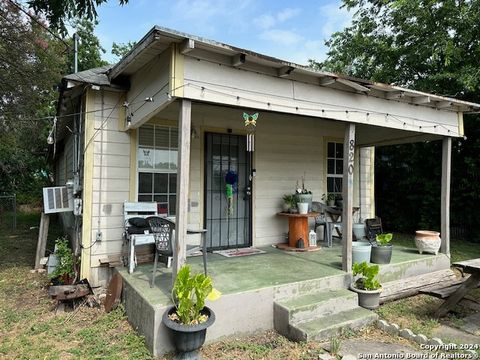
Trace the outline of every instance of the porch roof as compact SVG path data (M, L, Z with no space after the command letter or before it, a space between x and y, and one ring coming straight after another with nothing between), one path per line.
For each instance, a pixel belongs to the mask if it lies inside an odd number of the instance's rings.
M173 30L158 26L155 26L143 37L129 53L110 69L107 74L111 85L134 73L166 49L173 43L179 44L181 53L199 59L203 59L214 53L220 59L231 66L254 70L261 73L271 74L273 69L276 76L293 80L297 79L302 80L307 79L321 86L329 87L350 92L364 93L387 100L403 102L438 109L465 112L480 112L480 104L459 100L453 98L417 91L393 85L373 82L366 80L322 71L318 71L308 67L226 44Z

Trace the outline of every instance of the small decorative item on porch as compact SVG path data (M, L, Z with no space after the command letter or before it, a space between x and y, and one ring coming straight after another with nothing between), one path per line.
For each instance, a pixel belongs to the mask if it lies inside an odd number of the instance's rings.
M233 202L233 195L236 190L236 187L238 179L236 172L229 170L225 176L226 187L227 207L227 215L229 216L233 215L234 211Z
M383 233L376 235L376 242L372 243L371 258L371 263L382 264L389 264L391 260L392 253L393 247L390 243L393 237L393 233Z
M379 272L379 265L368 265L367 261L361 263L354 263L352 267L354 276L360 275L350 286L351 290L358 293L359 306L369 309L375 309L379 307L379 300L382 289L381 285L376 278Z
M315 231L314 230L310 230L309 235L309 245L310 247L317 246L317 236Z
M250 115L244 112L243 114L244 124L248 132L247 137L247 152L253 152L254 150L254 146L255 138L254 134L256 126L256 121L258 118L259 114L257 113Z
M335 206L335 194L331 193L327 193L326 195L325 192L322 196L322 201L326 202L324 203L331 207Z
M282 208L284 213L293 212L290 210L292 210L296 207L296 203L295 196L291 194L285 194L283 197L283 202L284 200L283 206Z
M198 349L204 344L207 328L213 324L215 320L215 314L211 309L205 306L206 299L215 300L219 298L221 294L213 288L211 277L203 274L191 274L189 265L183 265L176 278L172 291L172 299L175 305L167 309L163 315L162 320L163 324L171 330L171 338L177 353L176 359L195 359L199 358Z
M312 203L313 197L312 192L306 189L305 186L305 179L306 175L304 174L301 179L302 179L302 187L300 188L298 184L298 179L297 182L295 194L297 202L297 204L302 203L308 203L308 211L309 213L312 209Z
M437 255L441 245L440 233L435 231L421 230L416 231L415 239L415 243L418 250L420 254L424 253L432 253Z

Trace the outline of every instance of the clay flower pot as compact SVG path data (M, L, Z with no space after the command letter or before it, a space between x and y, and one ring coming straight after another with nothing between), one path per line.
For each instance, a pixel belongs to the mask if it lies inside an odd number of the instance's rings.
M416 231L415 239L415 243L418 250L420 254L424 253L432 253L437 255L441 245L440 233L435 231L421 230Z

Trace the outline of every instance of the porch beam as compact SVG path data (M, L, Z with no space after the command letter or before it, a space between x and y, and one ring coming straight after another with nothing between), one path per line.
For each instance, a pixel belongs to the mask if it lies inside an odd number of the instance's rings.
M354 169L355 147L355 124L349 122L345 127L343 151L343 190L342 194L343 200L342 225L342 242L343 246L342 253L342 268L344 271L351 272L352 266L352 239L353 217L353 179Z
M405 97L405 92L403 91L390 91L392 92L387 92L385 97L387 98L385 99L393 100L403 98Z
M234 55L231 60L231 63L233 67L238 67L242 65L246 62L246 54L244 53L241 53Z
M195 47L195 41L192 39L188 38L183 41L180 46L180 53L184 55L192 51Z
M365 92L365 93L370 91L370 89L355 82L348 80L340 78L337 78L336 81L337 82L349 87L359 92Z
M336 81L336 79L332 77L323 77L319 79L319 85L322 86L328 86L334 84Z
M450 194L451 172L451 161L452 139L449 137L444 137L442 144L442 168L441 191L441 252L449 256L450 256Z
M412 99L412 103L417 104L424 104L432 102L430 96L420 96L418 97L413 97Z
M441 101L437 102L437 106L436 104L437 109L443 109L452 107L453 103L450 101Z
M188 212L189 180L190 156L191 117L191 101L187 99L182 99L180 103L180 109L178 127L178 162L177 173L176 208L175 242L173 258L172 280L174 282L179 270L186 263L186 240L187 234Z
M293 73L294 69L293 67L289 66L283 66L277 70L277 73L279 77L287 77L291 75Z

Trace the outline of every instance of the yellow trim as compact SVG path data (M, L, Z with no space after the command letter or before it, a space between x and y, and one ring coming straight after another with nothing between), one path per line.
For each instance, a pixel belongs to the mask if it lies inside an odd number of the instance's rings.
M138 137L138 133L137 129L131 129L130 132L130 177L129 198L130 202L136 202L137 200L137 155Z
M93 187L94 153L94 146L93 139L90 143L90 139L95 135L95 113L89 111L94 110L95 104L95 95L91 89L88 89L85 96L85 139L84 144L89 146L84 151L84 166L83 197L83 215L82 238L82 242L83 248L81 252L81 263L80 274L81 278L91 279L91 274L90 270L91 264L91 243L92 223Z
M183 87L184 83L184 55L179 52L179 45L174 43L171 46L170 74L170 81L169 83L171 96L176 97L183 97L184 95Z
M458 131L459 135L463 136L464 134L464 127L463 114L462 112L458 112Z

